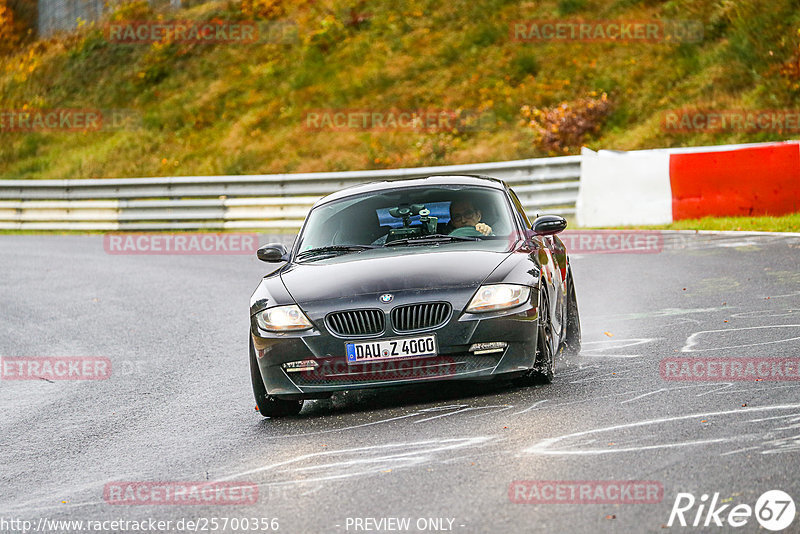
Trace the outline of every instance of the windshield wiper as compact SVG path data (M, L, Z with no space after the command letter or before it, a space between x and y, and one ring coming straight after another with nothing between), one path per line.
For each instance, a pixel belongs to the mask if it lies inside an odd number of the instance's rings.
M419 243L424 243L427 241L433 242L452 241L480 241L482 238L475 236L463 236L440 234L431 234L427 235L423 235L399 239L387 243L383 246L389 246Z
M301 259L313 256L325 254L334 254L341 253L358 252L369 249L376 248L375 246L369 245L332 245L322 247L314 248L301 252L297 255L297 259Z

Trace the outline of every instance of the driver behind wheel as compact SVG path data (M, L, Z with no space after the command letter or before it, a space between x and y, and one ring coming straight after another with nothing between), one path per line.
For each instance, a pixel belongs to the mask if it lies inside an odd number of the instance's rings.
M450 224L455 229L449 233L452 235L462 235L466 236L473 235L482 235L487 236L494 235L491 228L488 224L481 222L482 214L470 201L465 199L453 201L450 206Z

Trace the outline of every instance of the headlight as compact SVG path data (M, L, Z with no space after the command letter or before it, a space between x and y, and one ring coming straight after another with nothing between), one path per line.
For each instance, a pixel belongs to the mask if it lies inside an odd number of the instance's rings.
M282 331L305 330L313 326L297 305L289 305L270 308L261 311L256 314L256 321L259 327L265 330L272 331Z
M528 300L530 294L530 290L529 286L506 284L495 284L482 286L473 298L465 312L474 313L501 310L515 307L520 305Z

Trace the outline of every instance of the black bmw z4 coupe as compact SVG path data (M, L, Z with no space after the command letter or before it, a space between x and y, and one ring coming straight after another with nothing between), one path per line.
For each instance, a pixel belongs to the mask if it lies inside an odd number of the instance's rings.
M566 248L557 235L568 225L564 218L547 214L530 221L514 191L504 182L487 176L439 175L429 177L358 185L324 197L311 208L290 251L281 244L268 244L258 249L258 259L280 265L261 280L250 301L250 360L252 384L259 413L267 418L299 414L304 400L326 398L338 391L447 380L488 379L502 375L526 384L552 382L557 355L580 351L581 333L575 286Z

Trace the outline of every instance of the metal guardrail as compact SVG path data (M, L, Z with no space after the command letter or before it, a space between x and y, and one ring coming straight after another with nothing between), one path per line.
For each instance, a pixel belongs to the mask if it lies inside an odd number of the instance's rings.
M444 173L485 174L504 180L512 186L529 214L545 210L552 214L574 215L580 175L580 155L489 163L383 170L265 175L67 180L0 180L0 230L95 230L106 231L266 229L296 231L313 203L323 196L350 186L372 181L393 180Z

